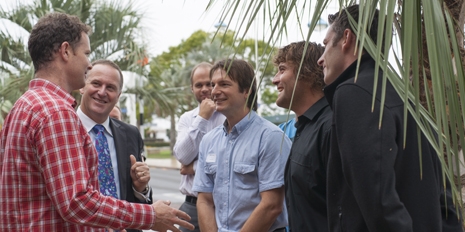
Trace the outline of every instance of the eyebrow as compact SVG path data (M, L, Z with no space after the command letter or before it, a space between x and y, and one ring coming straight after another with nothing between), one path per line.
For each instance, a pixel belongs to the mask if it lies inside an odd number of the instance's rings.
M222 78L223 79L218 80L220 81L214 82L213 81L210 83L215 84L220 83L231 82L231 80Z

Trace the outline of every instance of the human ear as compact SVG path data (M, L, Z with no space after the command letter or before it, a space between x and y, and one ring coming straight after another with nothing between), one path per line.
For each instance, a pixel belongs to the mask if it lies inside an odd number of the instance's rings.
M353 47L354 49L356 40L355 38L355 34L349 29L345 29L343 33L343 36L342 41L343 39L342 49L345 50L351 49L353 52Z
M63 60L68 61L69 57L69 54L71 47L69 43L65 41L65 42L62 43L59 48L58 53L60 54L58 54Z

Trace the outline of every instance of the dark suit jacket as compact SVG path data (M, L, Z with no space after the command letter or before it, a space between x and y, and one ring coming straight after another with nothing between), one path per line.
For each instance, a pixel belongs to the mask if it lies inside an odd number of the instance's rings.
M131 164L130 159L130 155L133 154L136 158L137 161L142 161L142 154L144 150L144 146L143 141L138 128L134 126L120 121L112 118L110 118L110 126L113 135L117 157L119 175L120 189L121 199L130 202L141 203L135 196L133 191L132 184L132 180L130 174ZM129 229L126 231L130 232L141 231L139 230L133 230ZM150 202L148 203L152 203L152 196L150 194Z

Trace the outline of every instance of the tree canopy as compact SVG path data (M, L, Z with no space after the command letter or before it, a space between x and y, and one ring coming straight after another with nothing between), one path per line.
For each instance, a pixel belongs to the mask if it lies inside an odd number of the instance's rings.
M0 9L0 20L7 22L10 27L5 30L0 30L0 74L2 78L0 93L0 106L4 115L21 94L25 92L34 73L32 62L27 50L27 40L30 31L39 18L50 12L62 12L78 16L84 22L92 27L90 38L92 52L90 60L103 59L109 59L114 61L124 70L139 73L143 73L142 63L146 57L144 44L139 39L141 32L139 26L142 15L137 12L130 3L122 5L121 1L71 0L40 0L27 5L18 1L14 9ZM16 36L17 31L26 36Z

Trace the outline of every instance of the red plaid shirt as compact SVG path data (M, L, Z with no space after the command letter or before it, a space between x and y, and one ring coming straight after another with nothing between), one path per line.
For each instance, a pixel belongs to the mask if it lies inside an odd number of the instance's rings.
M87 133L81 123L73 108L75 101L73 97L55 84L43 79L33 79L29 85L29 89L16 103L6 118L1 132L0 149L0 231L102 231L104 227L119 229L127 228L142 229L150 229L155 221L155 213L151 205L143 204L134 204L102 195L98 192L98 156Z

